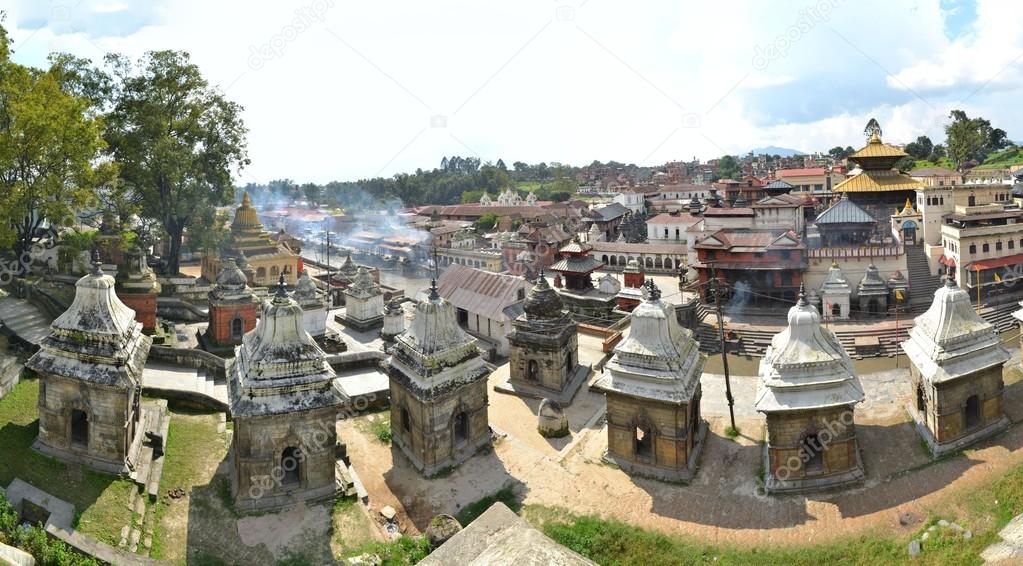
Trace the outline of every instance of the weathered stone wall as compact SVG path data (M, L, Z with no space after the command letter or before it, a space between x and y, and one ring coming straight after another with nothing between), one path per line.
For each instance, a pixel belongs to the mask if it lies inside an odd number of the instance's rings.
M270 416L235 418L232 446L234 458L234 481L232 487L237 505L243 509L273 508L303 500L314 500L333 496L335 488L336 407ZM283 460L284 450L290 447L299 448L301 456L298 460L299 482L290 485L284 481L285 473L293 462Z
M256 327L257 315L256 303L232 304L219 305L212 302L209 307L210 322L207 332L214 342L220 345L240 344L240 339L231 340L231 322L239 315L242 319L242 335Z
M133 420L134 391L101 386L49 375L40 374L39 416L39 441L44 445L90 458L124 465L129 445L135 433L135 426L126 426L126 415ZM88 415L88 441L86 446L74 445L71 441L72 410L82 410Z
M673 469L685 468L700 430L694 428L693 422L698 428L700 420L699 400L702 394L698 388L692 404L678 405L652 400L643 400L607 391L608 451L612 456L640 464ZM644 457L636 454L636 428L645 419L650 426L653 444L651 457Z
M563 391L571 377L572 371L578 362L578 334L574 330L565 337L563 342L554 346L531 343L524 335L510 341L510 359L509 363L510 379L517 382L540 386L557 391ZM536 380L530 379L529 368L529 361L536 361Z
M858 448L852 409L847 406L827 409L767 414L768 448L771 475L780 476L784 479L799 479L807 476L801 451L803 439L809 434L817 433L823 450L823 470L815 475L820 477L846 472L857 467L856 452Z
M198 349L188 349L154 345L150 348L149 359L173 362L174 364L203 370L209 374L222 378L226 377L226 360L214 354Z
M932 401L928 404L928 425L939 444L949 442L998 422L1002 416L1002 394L1004 388L1001 365L936 386L931 397ZM980 423L972 429L966 430L966 406L968 398L976 394L980 402Z
M405 453L416 467L425 475L429 476L447 467L457 465L472 455L477 448L488 443L490 438L488 411L487 379L480 379L470 384L464 385L445 395L434 399L421 400L403 386L391 379L390 390L392 439ZM460 444L456 444L453 424L454 416L459 411L464 411L468 418L468 438ZM408 427L402 417L405 410L408 416Z

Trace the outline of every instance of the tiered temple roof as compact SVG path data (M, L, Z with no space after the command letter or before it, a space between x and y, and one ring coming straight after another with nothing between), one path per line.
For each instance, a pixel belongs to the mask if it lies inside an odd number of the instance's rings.
M701 353L691 331L681 326L676 318L673 306L661 300L660 290L649 279L644 288L644 300L632 311L629 335L614 348L614 354L596 384L598 388L644 399L652 399L681 404L691 402L700 380L706 358Z
M795 411L851 405L861 402L864 398L863 388L854 372L852 361L833 332L821 326L819 312L805 300L802 291L797 302L788 312L788 327L774 337L761 362L755 405L756 411L767 412Z
M914 328L909 332L909 339L902 343L902 348L925 380L931 383L942 383L1004 363L1010 358L1009 354L1002 346L994 326L980 317L971 304L967 291L961 289L949 278L936 292L930 308L923 314L917 317Z
M236 416L263 416L315 409L338 405L344 401L345 395L335 383L336 374L327 362L325 354L302 325L302 308L287 294L282 274L275 295L265 304L256 328L244 336L242 344L236 348L236 360L229 373L229 389L232 414Z
M101 271L98 253L93 253L93 271L77 280L75 297L70 307L51 323L51 334L41 342L40 349L26 362L26 367L35 371L96 384L124 388L133 388L138 384L151 344L151 338L142 334L142 324L136 321L134 311L126 306L115 294L115 279Z
M866 146L849 156L849 160L857 164L861 170L860 173L843 181L834 187L834 192L883 192L915 190L923 185L909 176L893 168L900 159L908 155L903 151L882 142L879 135L876 131L871 136Z

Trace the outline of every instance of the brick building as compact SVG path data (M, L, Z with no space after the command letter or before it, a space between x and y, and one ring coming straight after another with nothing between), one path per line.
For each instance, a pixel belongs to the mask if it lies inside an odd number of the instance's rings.
M147 265L145 252L141 248L133 247L123 252L123 265L118 269L115 288L118 296L125 305L135 311L135 319L143 325L143 331L147 334L152 334L155 330L157 322L157 297L161 291L161 286L152 270Z
M256 326L258 300L249 287L245 276L232 259L227 259L218 275L215 286L209 293L209 325L204 336L204 345L209 349L220 349L240 344L244 335Z
M732 293L738 292L749 293L749 304L776 305L779 299L790 302L795 300L806 265L804 256L805 246L794 232L776 229L723 229L706 236L696 242L697 263L690 266L696 269L703 300L709 302L708 284L713 270L718 279L727 284Z

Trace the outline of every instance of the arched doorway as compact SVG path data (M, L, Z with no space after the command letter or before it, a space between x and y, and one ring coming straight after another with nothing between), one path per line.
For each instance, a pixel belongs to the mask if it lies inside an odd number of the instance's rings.
M903 243L906 245L916 245L916 238L917 224L913 221L905 221L902 226Z
M800 459L804 462L803 467L804 472L808 474L820 473L824 470L823 455L825 448L820 441L818 434L816 432L806 434L802 439L800 445Z
M301 479L301 461L302 457L299 448L295 447L288 447L283 450L280 463L283 474L281 481L281 485L296 485L300 483Z
M463 444L469 439L469 429L468 418L465 412L462 411L455 414L453 420L453 433L456 446L457 445Z
M964 412L965 414L965 428L968 430L975 428L981 424L981 414L979 397L976 395L972 395L967 399Z
M238 339L242 338L243 334L243 321L240 316L236 316L231 322L231 339Z
M72 410L71 417L71 423L70 438L72 446L87 447L89 442L89 421L87 413L81 410Z
M526 374L527 380L532 381L539 381L539 369L538 364L536 360L529 360L527 366L527 370Z
M636 457L641 458L651 458L653 451L653 446L652 431L650 425L645 419L637 420L634 430L634 449Z

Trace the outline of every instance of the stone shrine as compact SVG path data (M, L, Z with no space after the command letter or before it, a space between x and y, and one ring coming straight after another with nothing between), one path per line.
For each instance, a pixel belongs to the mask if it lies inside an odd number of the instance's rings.
M845 320L849 318L850 312L850 299L852 290L837 262L833 260L819 294L822 302L823 312L825 320Z
M215 286L209 293L209 324L204 337L204 345L208 349L217 349L230 348L241 343L244 335L256 326L258 301L248 284L245 275L235 264L234 259L227 259L218 275Z
M328 306L325 294L318 290L312 278L303 270L300 275L294 291L293 297L303 310L303 328L315 338L322 338L326 333Z
M135 320L135 313L116 296L114 278L102 272L98 252L93 253L93 271L77 281L75 297L70 307L51 323L51 334L43 340L39 349L25 364L39 375L39 432L34 447L41 452L67 461L78 462L107 473L129 473L137 462L145 428L141 407L141 374L151 346L151 338L142 333L142 324Z
M916 319L915 325L902 345L911 363L911 374L914 403L908 408L918 431L936 457L955 451L1007 428L1010 422L1003 412L1003 366L1011 357L1002 345L994 326L980 317L971 305L968 293L957 286L951 277L947 277L944 285L937 290L930 308Z
M236 348L234 363L229 366L228 379L229 400L234 426L231 451L232 493L237 507L247 510L277 508L301 501L328 500L334 496L336 485L336 424L338 408L347 398L335 381L336 374L326 360L326 355L303 327L303 310L286 292L282 273L276 292L263 307L259 323L253 331L246 334L242 344Z
M147 264L145 251L138 247L132 247L123 253L123 265L118 269L115 288L119 299L127 306L135 311L135 319L143 325L143 331L147 334L152 334L156 329L157 303L157 297L161 291L161 286L153 272Z
M360 266L352 283L343 290L345 310L342 320L348 326L360 331L364 331L382 325L383 319L383 313L384 293L365 267Z
M578 335L576 323L564 310L564 305L559 295L548 283L542 271L522 304L524 312L514 319L508 338L510 348L509 377L507 382L498 386L500 390L536 398L550 398L563 405L568 405L589 372L578 364Z
M865 475L854 424L854 406L864 400L864 392L854 370L852 361L832 331L821 326L819 312L806 301L801 287L798 301L788 312L788 327L774 337L761 362L755 405L757 411L765 414L767 421L767 440L764 450L764 481L767 492L801 492L845 485L862 481Z
M648 279L642 303L633 310L631 326L627 337L614 348L614 354L593 387L604 392L607 402L608 449L605 458L629 473L671 481L689 482L695 474L699 455L703 447L707 427L700 414L701 388L700 379L706 359L690 331L679 324L672 305L661 300L660 291L652 281Z
M480 448L491 443L491 434L488 418L488 396L487 377L490 372L480 355L475 340L459 327L453 305L439 296L434 280L427 297L417 302L410 327L396 338L388 362L390 394L392 440L423 475L430 476L466 461Z

